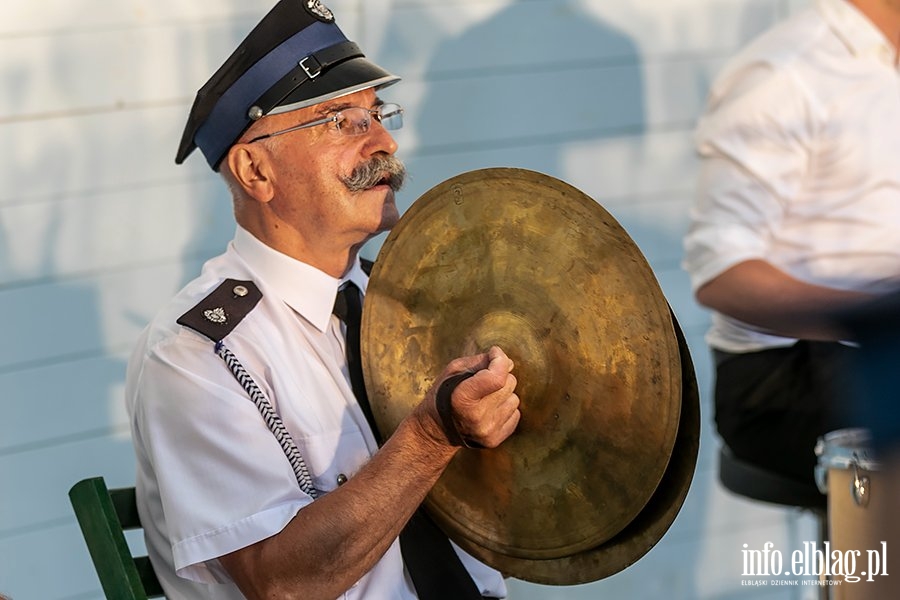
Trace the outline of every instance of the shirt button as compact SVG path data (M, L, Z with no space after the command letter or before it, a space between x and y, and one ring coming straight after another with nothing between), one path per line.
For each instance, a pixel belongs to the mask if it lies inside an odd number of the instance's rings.
M348 479L346 475L342 473L341 473L337 475L336 481L338 486L341 486L346 483Z

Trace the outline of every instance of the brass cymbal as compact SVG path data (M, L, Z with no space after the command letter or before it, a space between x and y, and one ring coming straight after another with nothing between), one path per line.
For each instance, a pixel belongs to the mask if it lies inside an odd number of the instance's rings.
M672 318L679 344L682 369L682 408L678 432L668 468L655 493L639 515L622 531L610 540L592 549L556 559L536 560L511 557L484 549L465 539L455 538L456 542L474 556L508 576L536 583L550 585L574 585L596 581L618 573L636 562L654 547L673 523L687 496L693 476L699 450L700 426L700 399L690 352L674 314Z
M361 344L366 385L380 431L389 435L421 399L449 360L499 345L515 362L522 417L517 431L496 450L460 450L425 502L434 517L453 540L503 556L529 560L561 559L594 549L613 539L630 525L653 497L668 468L681 417L682 374L680 352L668 306L651 269L633 241L609 213L579 190L547 175L519 169L486 169L462 174L429 190L413 204L386 239L373 269L364 304Z

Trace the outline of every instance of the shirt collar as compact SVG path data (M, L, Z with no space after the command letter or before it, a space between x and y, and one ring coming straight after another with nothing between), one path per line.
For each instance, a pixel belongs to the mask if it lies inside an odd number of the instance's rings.
M855 6L846 0L817 0L817 6L829 26L855 56L875 56L887 64L894 66L894 58L897 50L880 29L864 14Z
M261 279L268 293L274 293L295 311L323 333L328 328L337 291L347 280L352 281L365 293L368 278L362 269L358 256L349 272L343 278L337 279L314 267L290 257L266 245L240 226L237 226L233 244L236 252Z

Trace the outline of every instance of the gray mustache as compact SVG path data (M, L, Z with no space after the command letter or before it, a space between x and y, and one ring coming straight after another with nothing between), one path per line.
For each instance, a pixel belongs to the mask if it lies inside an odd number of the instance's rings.
M395 192L402 188L406 175L406 168L400 160L390 155L385 154L376 156L355 168L350 175L340 179L351 192L363 191L381 183L386 183Z

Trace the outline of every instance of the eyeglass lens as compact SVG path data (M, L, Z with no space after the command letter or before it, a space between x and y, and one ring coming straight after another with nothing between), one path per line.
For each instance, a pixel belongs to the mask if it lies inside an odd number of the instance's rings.
M398 104L387 103L370 110L360 107L351 107L341 110L337 115L336 126L344 135L359 135L368 132L373 117L377 120L388 130L396 130L402 128L402 109Z

